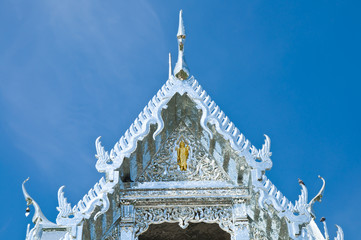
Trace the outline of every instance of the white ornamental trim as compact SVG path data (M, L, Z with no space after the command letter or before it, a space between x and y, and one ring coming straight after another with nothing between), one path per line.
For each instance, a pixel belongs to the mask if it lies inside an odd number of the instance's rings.
M115 170L120 167L123 161L124 157L128 157L136 148L138 140L142 140L150 131L150 124L157 123L157 128L153 135L153 139L161 132L164 126L163 120L161 116L161 112L172 97L178 92L182 96L185 92L193 100L202 111L201 125L212 137L212 132L207 126L208 122L215 124L217 130L225 139L229 140L232 146L241 156L245 156L248 163L251 167L256 168L259 175L272 167L270 148L270 139L266 135L266 141L261 150L256 150L244 136L220 109L197 81L192 77L184 81L180 81L172 75L152 99L148 103L135 121L115 145L113 149L108 153L101 144L99 136L95 143L97 152L96 156L97 160L96 167L99 172L105 172L108 177L106 181L103 176L97 184L73 207L72 211L70 211L63 193L63 186L59 191L58 195L59 207L58 205L59 214L57 218L57 223L67 226L77 224L84 218L89 218L96 205L103 205L102 210L95 217L95 218L106 211L109 207L109 202L107 194L114 191L113 187L117 184L119 180Z
M96 165L97 171L110 173L121 166L124 157L128 157L133 153L136 148L138 140L142 140L150 131L150 124L157 123L157 128L153 135L153 139L161 132L164 126L163 120L161 116L161 112L166 106L170 99L178 92L181 96L185 93L196 103L198 108L202 109L201 126L212 138L212 132L207 126L207 122L215 124L216 129L225 139L230 141L231 146L242 156L251 156L246 158L250 166L258 170L259 176L266 170L270 170L272 166L270 148L270 140L267 135L265 142L261 150L257 150L234 125L220 108L211 98L197 81L192 77L186 81L181 81L172 76L161 88L155 96L148 103L135 121L115 145L109 154L103 148L98 138L96 142L97 153L96 157L98 158Z
M232 216L232 207L228 206L183 206L179 207L174 207L152 208L136 208L135 215L135 232L137 237L148 229L150 224L160 224L165 222L170 223L178 223L180 227L184 229L188 227L189 223L198 223L202 222L207 223L218 223L221 229L227 232L231 235L233 240L233 230L234 225Z
M301 187L301 193L298 199L294 204L287 199L276 187L265 175L262 175L262 179L258 181L256 170L252 170L252 183L255 188L255 191L260 193L258 201L260 207L266 210L268 209L267 204L272 205L277 212L280 218L285 217L287 221L289 232L290 237L293 239L304 239L303 237L299 238L306 229L301 228L305 226L310 223L315 216L312 208L316 200L320 202L325 188L325 180L319 176L319 178L324 182L318 194L308 203L308 191L306 187L302 181L299 182Z
M59 206L56 208L59 212L56 221L58 225L75 227L77 225L84 219L89 219L96 206L102 206L101 210L94 216L94 221L101 215L105 213L110 207L110 203L107 195L114 192L114 186L119 182L119 176L117 171L113 171L114 176L113 181L105 181L104 177L101 178L99 182L97 182L80 201L72 209L70 203L67 202L67 198L64 197L64 191L63 193L64 186L60 187L58 191L58 200Z
M71 226L79 224L82 219L90 217L94 209L98 204L103 206L100 212L95 215L95 219L100 215L107 211L109 207L109 200L106 194L114 192L113 187L119 182L119 176L115 170L120 167L125 157L129 157L135 150L137 145L137 141L142 139L150 132L150 124L157 124L157 128L153 135L153 139L164 129L164 123L161 115L161 111L166 108L169 101L177 92L181 95L185 93L196 103L198 108L202 110L202 115L200 123L203 129L212 137L212 132L207 126L208 122L215 125L217 132L221 134L225 139L229 141L233 149L246 159L247 163L252 169L252 183L256 191L260 192L259 206L264 209L268 209L265 203L270 204L275 208L280 218L284 216L288 220L289 234L292 239L305 239L301 237L305 232L305 228L300 232L300 227L310 222L312 218L309 209L312 209L313 202L308 203L307 189L303 184L299 199L295 204L291 203L265 176L265 170L270 170L272 166L270 147L271 142L269 137L265 134L265 142L260 150L256 149L234 125L220 108L210 97L198 82L192 77L184 81L180 81L172 75L169 80L165 83L153 98L148 103L135 121L115 145L108 155L108 153L101 144L99 136L96 140L97 160L96 167L99 172L105 172L107 176L107 181L103 178L87 193L71 211L62 191L63 187L59 189L58 197L59 201L57 223L62 225ZM338 236L344 235L338 230Z

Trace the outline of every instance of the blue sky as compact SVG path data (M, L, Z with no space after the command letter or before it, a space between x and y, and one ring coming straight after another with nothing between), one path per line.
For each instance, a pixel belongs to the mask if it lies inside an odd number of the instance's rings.
M331 236L335 234L335 223L344 228L346 239L358 239L360 226L361 164L359 150L361 114L360 98L361 78L361 30L360 3L356 1L230 1L226 4L221 1L22 1L0 1L0 143L1 149L0 178L2 213L0 219L0 239L24 239L27 223L32 221L24 216L26 205L21 192L21 182L29 176L28 191L39 203L44 213L50 220L56 221L57 189L64 184L69 202L76 203L103 176L95 170L95 139L101 135L103 143L108 151L120 137L166 80L168 75L168 52L173 53L173 64L176 60L177 46L178 11L183 8L187 39L185 45L186 58L190 71L247 138L257 147L261 147L264 134L270 135L273 167L267 174L274 184L291 200L295 200L301 191L296 178L301 178L306 184L311 198L321 188L321 182L317 177L320 173L326 180L326 189L323 201L315 206L317 219L326 216Z

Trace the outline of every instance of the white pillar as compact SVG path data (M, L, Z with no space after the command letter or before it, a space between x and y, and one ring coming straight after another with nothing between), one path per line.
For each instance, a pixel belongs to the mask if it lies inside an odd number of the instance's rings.
M246 209L246 205L244 199L238 199L234 201L233 210L233 225L234 223L233 230L234 234L232 238L232 240L248 240L250 239L249 232L249 222L247 216Z
M134 233L135 225L135 215L134 206L129 203L124 203L120 206L121 210L121 218L119 224L119 240L134 240L135 238L135 231Z

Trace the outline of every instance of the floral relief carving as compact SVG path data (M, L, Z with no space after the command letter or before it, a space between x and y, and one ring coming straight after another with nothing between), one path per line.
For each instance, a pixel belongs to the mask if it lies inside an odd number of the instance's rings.
M135 229L135 233L137 237L148 229L150 224L158 224L166 222L171 223L178 223L180 227L184 229L187 228L190 222L195 223L203 222L206 223L218 223L221 229L231 234L232 235L233 231L232 210L231 206L184 206L180 207L151 208L146 207L142 208L136 208L135 221L136 222Z
M214 180L219 181L225 181L230 180L224 171L208 153L199 141L194 136L182 121L179 126L176 128L154 156L153 156L151 161L142 174L136 181L143 182L166 181L210 181ZM189 145L189 154L187 162L187 169L180 170L177 160L177 148L182 141Z

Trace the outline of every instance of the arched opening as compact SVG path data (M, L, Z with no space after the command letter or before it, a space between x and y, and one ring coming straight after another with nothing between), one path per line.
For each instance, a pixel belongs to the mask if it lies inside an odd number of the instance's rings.
M148 230L139 236L139 240L211 240L209 239L216 240L231 240L230 234L222 230L217 223L210 224L204 223L190 223L187 228L183 229L176 223L164 223L162 224L151 224Z

